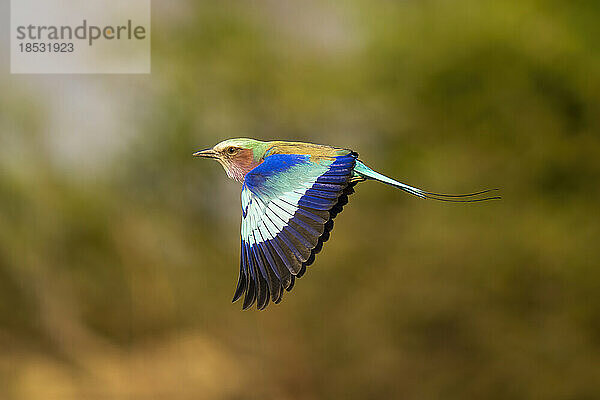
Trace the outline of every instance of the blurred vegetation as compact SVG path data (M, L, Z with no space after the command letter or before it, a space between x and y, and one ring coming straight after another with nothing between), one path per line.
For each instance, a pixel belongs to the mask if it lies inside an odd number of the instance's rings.
M186 2L153 4L152 74L148 76L1 77L0 86L0 399L162 398L273 399L401 398L406 399L600 399L600 259L597 248L600 165L600 4L596 1L352 1L344 2ZM191 153L231 136L312 141L354 148L373 168L428 190L457 192L501 186L503 201L471 205L451 205L419 200L373 182L360 185L317 261L280 305L242 313L239 304L229 304L238 271L239 187L215 164L192 159ZM52 139L66 129L54 114L71 115L65 97L94 96L92 88L102 88L127 118L101 140L118 142L95 168L82 168L98 149L82 145L66 163ZM81 117L102 125L105 115L90 105ZM37 89L43 78L56 86L50 95Z

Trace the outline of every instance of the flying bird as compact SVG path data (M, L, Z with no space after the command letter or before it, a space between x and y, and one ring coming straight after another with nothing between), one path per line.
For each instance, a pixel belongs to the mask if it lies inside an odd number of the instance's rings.
M217 160L223 167L228 176L242 184L241 193L242 213L240 271L233 302L244 296L243 309L249 308L256 302L258 309L264 309L270 300L278 304L282 299L283 293L292 289L296 279L301 277L329 238L334 219L342 210L357 183L367 180L373 180L395 187L419 198L453 202L472 202L499 199L499 196L486 197L482 195L498 189L492 189L466 194L454 195L428 192L394 180L371 169L358 159L358 153L348 149L308 143L280 141L260 141L247 138L228 139L209 149L196 152L194 156Z

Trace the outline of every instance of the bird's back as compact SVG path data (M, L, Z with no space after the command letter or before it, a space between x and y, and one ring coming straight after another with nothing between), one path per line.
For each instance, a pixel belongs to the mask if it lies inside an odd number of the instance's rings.
M353 152L352 150L317 144L300 142L276 141L268 142L267 149L265 153L265 157L275 154L288 154L309 155L312 161L318 161L321 159L331 159L335 157L347 155Z

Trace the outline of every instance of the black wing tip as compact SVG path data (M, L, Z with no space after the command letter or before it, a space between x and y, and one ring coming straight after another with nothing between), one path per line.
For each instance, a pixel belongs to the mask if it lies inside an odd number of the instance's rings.
M253 279L250 276L248 286L246 290L246 293L243 304L242 309L245 310L252 306L256 300L256 285Z
M316 258L316 255L322 250L324 243L330 239L331 233L334 227L334 220L343 210L344 206L348 204L349 196L355 192L354 187L359 182L349 182L338 198L338 202L329 211L330 217L325 224L323 233L319 238L317 245L313 248L309 257L305 263L304 261L302 268L303 274L307 267L313 264ZM303 275L300 275L298 279Z
M237 302L241 297L243 293L238 294L236 293L231 301L233 303Z
M237 281L239 281L233 296L232 303L237 301L246 291L246 285L247 279L244 274L240 274L240 276Z
M247 310L252 307L252 306L254 302L253 302L249 304L243 304L242 309L243 311Z

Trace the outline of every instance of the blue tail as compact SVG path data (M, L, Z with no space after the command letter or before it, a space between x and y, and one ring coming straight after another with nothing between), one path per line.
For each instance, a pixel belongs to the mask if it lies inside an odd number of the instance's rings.
M489 189L477 192L465 194L446 194L429 192L397 181L381 174L371 169L357 159L354 169L355 173L365 179L372 179L395 187L420 198L425 199L429 199L452 202L475 202L480 201L501 199L501 196L485 197L475 197L477 196L494 191L498 191L500 189Z

